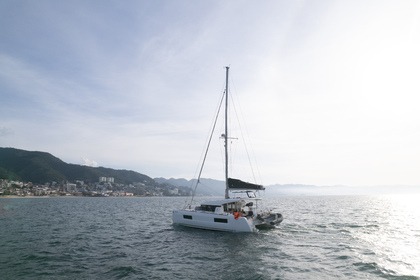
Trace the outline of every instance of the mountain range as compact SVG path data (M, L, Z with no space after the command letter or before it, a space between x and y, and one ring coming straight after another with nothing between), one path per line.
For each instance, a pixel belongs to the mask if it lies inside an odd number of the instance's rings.
M0 179L16 180L42 184L48 182L57 181L55 182L82 180L86 182L97 182L100 177L114 177L115 183L128 184L135 182L140 182L150 186L154 186L158 184L149 176L130 170L116 170L111 168L99 167L92 167L66 163L60 159L46 152L33 151L29 151L12 148L0 148Z
M114 177L115 183L126 184L130 184L136 182L140 182L149 186L172 186L182 188L186 187L194 189L197 183L196 179L189 180L181 178L179 179L152 178L146 175L130 170L116 170L111 168L101 167L93 167L67 163L47 152L33 151L29 151L12 148L4 148L0 147L0 179L5 179L43 184L47 182L56 182L81 180L85 182L97 182L100 177ZM207 196L224 196L225 182L206 178L201 178L197 188L197 194ZM275 194L283 194L292 190L298 190L303 187L300 185L279 185L274 188L269 186L267 189L275 189Z
M389 194L420 193L420 186L393 185L361 186L349 186L343 185L323 186L299 184L274 184L265 186L264 196L271 197L289 195L303 195L307 196L330 195L368 195ZM225 182L211 179L201 179L196 192L201 195L224 196ZM176 179L154 178L157 182L162 184L166 183L174 186L183 187L181 186L195 187L196 180Z
M285 195L314 195L324 193L329 190L334 190L334 187L321 187L313 185L291 184L277 184L265 186L266 190L265 191L266 195L272 196ZM205 178L201 178L197 188L197 193L201 195L212 196L223 196L225 191L225 182L223 181ZM168 179L162 178L155 178L155 181L161 184L168 184L173 186L182 187L189 187L193 189L196 185L197 181L196 179L188 180L181 178L177 179L173 178Z
M183 178L179 179L152 178L146 175L130 170L119 170L103 167L93 167L66 163L60 159L46 152L33 151L29 151L12 148L4 148L0 147L0 179L14 180L41 184L54 181L58 182L82 180L86 182L97 182L100 177L113 177L116 183L122 184L141 183L150 186L155 186L186 187L194 189L196 184L196 179L188 180ZM362 186L358 187L346 186L322 186L295 184L277 184L266 186L265 194L270 196L285 195L334 195L355 194L414 193L420 192L420 186L403 186L399 185L391 186ZM223 196L225 185L224 181L209 179L200 179L196 194L210 196Z
M208 196L224 196L225 183L224 181L214 180L215 179L202 178L197 188L197 194ZM197 179L193 179L189 180L182 178L177 179L173 178L168 179L162 178L154 178L155 181L160 184L167 184L178 187L189 187L192 189L194 189L197 183Z

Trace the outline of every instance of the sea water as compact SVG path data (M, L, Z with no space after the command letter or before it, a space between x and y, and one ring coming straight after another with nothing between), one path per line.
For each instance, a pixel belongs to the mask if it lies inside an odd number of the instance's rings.
M265 199L266 205L283 214L284 220L277 229L245 234L228 233L173 227L171 217L172 210L184 206L185 198L154 197L146 198L0 198L0 279L420 279L420 216L419 195L394 195L390 196L287 196Z

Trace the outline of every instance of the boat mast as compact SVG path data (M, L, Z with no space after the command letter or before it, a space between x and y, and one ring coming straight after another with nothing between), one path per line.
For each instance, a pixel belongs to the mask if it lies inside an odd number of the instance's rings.
M225 145L225 184L226 182L225 197L226 199L229 198L229 194L228 177L228 82L229 68L230 67L226 66L226 77L225 96Z

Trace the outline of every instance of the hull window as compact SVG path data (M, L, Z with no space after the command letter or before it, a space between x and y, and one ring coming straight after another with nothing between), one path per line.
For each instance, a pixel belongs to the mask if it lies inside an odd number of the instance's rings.
M183 215L183 218L186 219L192 220L192 216L190 215Z
M218 218L214 218L214 222L221 223L228 223L228 220L226 219Z

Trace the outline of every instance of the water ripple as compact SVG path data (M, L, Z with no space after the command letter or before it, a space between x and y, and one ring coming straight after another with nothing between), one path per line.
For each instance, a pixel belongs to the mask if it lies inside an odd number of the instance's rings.
M251 234L236 234L207 231L171 226L171 207L176 208L183 206L184 198L69 198L33 199L0 199L0 249L0 270L2 279L207 279L414 279L420 279L420 215L415 214L415 206L381 197L344 197L286 197L268 200L269 206L280 210L286 219L277 229Z

